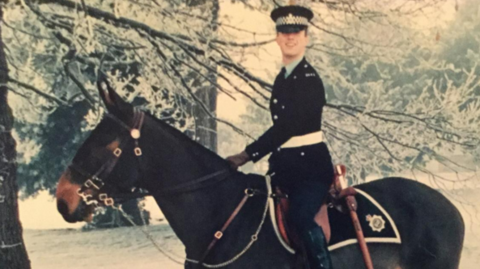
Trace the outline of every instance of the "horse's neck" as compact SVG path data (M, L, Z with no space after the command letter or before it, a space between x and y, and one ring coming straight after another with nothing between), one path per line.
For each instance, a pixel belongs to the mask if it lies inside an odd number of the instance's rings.
M148 148L144 158L148 164L149 174L156 179L153 188L167 188L177 185L186 183L219 171L228 169L228 163L222 158L213 152L194 141L184 134L165 123L149 117L148 122L145 126L145 143Z
M226 204L218 201L227 199L232 183L209 186L199 191L193 191L182 186L201 185L202 178L207 178L207 182L219 177L214 174L225 172L219 175L225 177L229 170L228 163L217 155L192 140L182 133L164 123L148 117L145 123L140 147L144 148L143 156L144 170L142 185L154 194L156 200L174 230L181 240L187 245L188 243L187 235L192 232L192 224L196 223L194 230L203 230L211 225L216 216L215 210ZM175 189L180 187L174 195L169 193L162 195L157 194L170 189ZM210 180L209 175L214 175ZM196 233L194 237L199 237Z
M188 258L199 259L207 247L216 231L221 228L245 195L245 189L250 186L260 186L264 189L265 185L261 177L252 177L236 172L230 172L228 163L217 155L188 139L185 135L162 124L156 125L149 123L142 137L150 144L143 159L148 163L148 169L143 179L148 190L153 193L158 204L173 230L186 247ZM229 243L233 245L239 245L237 241L251 238L252 228L261 219L266 197L252 197L228 229L236 232L222 239L222 244ZM219 181L217 176L210 178L208 176L222 171L226 171L218 177L230 176L227 178ZM195 190L185 189L182 186L190 186L190 182L195 184ZM165 191L180 186L175 193L165 193ZM197 180L206 177L208 180Z

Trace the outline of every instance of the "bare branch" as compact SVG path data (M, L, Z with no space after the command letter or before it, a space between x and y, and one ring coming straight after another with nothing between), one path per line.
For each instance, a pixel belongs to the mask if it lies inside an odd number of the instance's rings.
M52 101L60 105L68 105L68 103L67 102L56 97L48 94L43 91L36 88L35 87L19 81L12 78L9 78L9 82L11 82L17 84L17 85L29 90L30 90L46 99L50 101Z

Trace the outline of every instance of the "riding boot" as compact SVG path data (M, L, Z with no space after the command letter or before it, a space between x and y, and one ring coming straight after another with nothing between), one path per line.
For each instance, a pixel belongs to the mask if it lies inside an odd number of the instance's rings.
M331 269L333 268L330 255L325 237L322 227L318 226L314 228L309 230L304 234L303 238L303 242L305 245L308 259L310 267L310 269Z

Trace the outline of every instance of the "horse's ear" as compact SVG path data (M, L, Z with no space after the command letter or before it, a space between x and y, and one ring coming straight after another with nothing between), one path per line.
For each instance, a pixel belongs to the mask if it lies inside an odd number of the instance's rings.
M97 80L97 87L100 95L108 111L109 112L121 118L127 117L133 115L133 109L132 105L124 101L109 84L106 78L102 76L102 77Z

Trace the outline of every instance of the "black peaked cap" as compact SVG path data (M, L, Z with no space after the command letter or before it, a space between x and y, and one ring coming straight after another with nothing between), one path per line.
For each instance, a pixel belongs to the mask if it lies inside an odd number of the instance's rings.
M306 7L295 5L289 5L287 6L282 6L277 8L272 11L270 17L276 24L277 31L280 32L287 33L298 32L308 27L308 22L312 19L314 15L312 11Z

